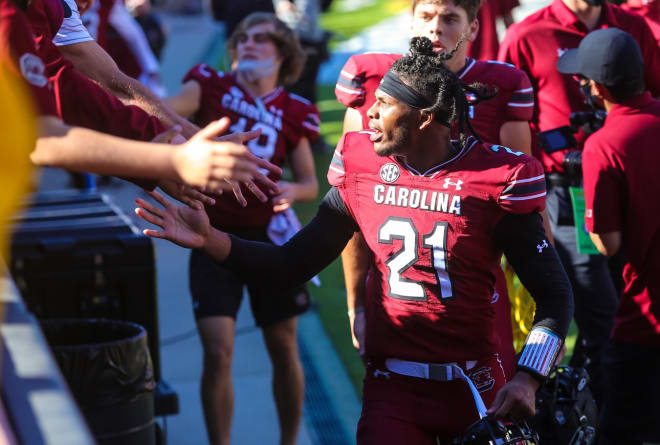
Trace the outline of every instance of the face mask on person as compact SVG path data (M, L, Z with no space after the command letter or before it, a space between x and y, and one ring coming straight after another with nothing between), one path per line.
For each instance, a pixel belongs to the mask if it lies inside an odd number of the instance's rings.
M243 60L238 62L236 66L236 71L242 75L247 81L252 83L273 73L280 68L281 62L275 60L275 56L262 60Z

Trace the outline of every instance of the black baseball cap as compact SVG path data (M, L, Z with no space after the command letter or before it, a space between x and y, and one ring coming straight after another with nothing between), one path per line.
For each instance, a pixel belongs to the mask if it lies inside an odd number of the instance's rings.
M617 28L608 28L593 31L584 37L577 49L570 49L560 56L557 62L558 71L565 74L578 74L595 81L600 84L608 86L614 86L624 81L642 78L644 74L644 65L641 51L635 39L629 34Z

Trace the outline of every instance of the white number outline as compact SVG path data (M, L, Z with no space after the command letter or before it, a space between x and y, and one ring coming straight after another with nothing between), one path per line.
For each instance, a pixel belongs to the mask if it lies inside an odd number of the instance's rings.
M244 117L239 117L238 121L232 125L229 129L232 132L243 132L257 130L261 129L262 131L260 136L247 142L246 145L252 153L262 159L269 161L272 159L276 151L278 136L279 136L277 130L270 126L262 122L255 122L250 129L247 129L247 119ZM259 140L263 137L267 138L265 144L260 144ZM264 174L268 174L268 171L264 169L260 169Z
M391 255L385 262L388 268L388 297L409 301L428 301L426 290L423 285L408 279L402 278L402 274L419 260L418 247L419 234L415 226L410 218L388 217L378 230L378 242L384 244L393 244L394 238L402 241L401 248ZM435 271L436 285L439 289L441 300L445 301L454 299L453 285L449 274L446 248L447 244L448 222L436 222L432 231L423 237L422 247L427 248L431 251L431 263ZM398 224L402 222L405 226Z
M450 278L448 268L447 252L446 248L447 244L448 226L448 222L436 222L432 231L423 237L423 247L431 249L431 256L432 264L436 273L437 286L439 286L442 301L454 298L453 285ZM435 236L436 240L432 240Z
M385 261L388 268L388 277L389 291L388 296L394 298L412 301L426 301L427 297L424 287L418 283L408 279L402 278L400 275L419 260L417 250L419 235L411 219L407 218L389 217L380 227L378 231L378 242L384 244L393 244L393 239L398 239L402 241L402 247ZM389 227L398 223L402 223L406 226L399 226L410 230L410 232L401 234L401 231L390 230ZM413 291L407 291L407 295L402 292L405 288ZM403 260L405 264L398 264ZM412 250L412 258L410 255L410 250ZM384 230L388 232L383 233ZM411 244L413 248L410 249Z

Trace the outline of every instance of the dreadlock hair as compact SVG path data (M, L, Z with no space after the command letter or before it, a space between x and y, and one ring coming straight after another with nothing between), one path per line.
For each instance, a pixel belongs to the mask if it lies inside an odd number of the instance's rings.
M427 37L413 37L410 42L410 54L403 57L394 62L390 70L409 86L421 94L433 105L422 110L425 114L434 114L437 120L445 122L449 125L457 121L460 142L464 143L467 137L466 130L469 129L472 134L479 139L478 135L471 125L468 116L469 106L491 98L496 94L485 94L483 85L477 84L463 85L459 77L446 67L445 61L450 60L463 42L463 37L451 52L438 54L433 51L433 43ZM476 98L468 104L465 93L471 92Z

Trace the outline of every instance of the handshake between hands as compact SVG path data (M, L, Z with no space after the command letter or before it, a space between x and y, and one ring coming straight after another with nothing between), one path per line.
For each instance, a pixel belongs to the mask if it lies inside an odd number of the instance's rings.
M172 161L178 180L166 179L160 181L158 185L167 194L194 209L202 209L204 204L214 205L215 200L204 193L220 194L224 191L232 191L241 205L245 206L247 202L241 191L241 183L262 202L268 201L268 197L265 192L271 195L279 194L279 186L261 171L263 170L281 177L282 170L269 162L254 155L244 144L260 136L261 130L230 134L223 136L231 124L229 118L223 118L208 125L197 133L189 140L184 142L173 152ZM177 134L182 130L178 125L157 136L152 142L169 143L177 143L183 139Z

